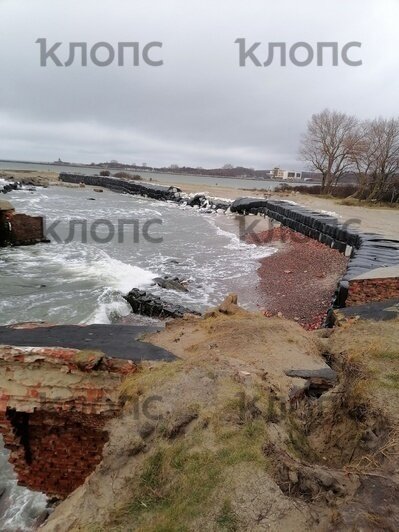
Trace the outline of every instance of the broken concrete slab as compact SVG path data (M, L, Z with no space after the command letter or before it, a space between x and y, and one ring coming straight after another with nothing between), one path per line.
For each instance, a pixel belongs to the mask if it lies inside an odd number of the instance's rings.
M338 309L334 309L329 315L328 320L328 324L330 327L341 324L345 322L358 319L380 321L392 320L399 317L399 298L393 298L378 302L374 302L356 306Z
M137 362L144 360L149 361L171 361L177 359L174 355L164 349L139 340L145 334L158 331L160 328L149 326L115 325L89 325L85 326L73 325L66 325L44 326L39 323L37 327L26 329L16 328L12 326L0 326L0 345L5 345L25 347L60 347L84 350L93 350L100 351L109 357L131 360Z

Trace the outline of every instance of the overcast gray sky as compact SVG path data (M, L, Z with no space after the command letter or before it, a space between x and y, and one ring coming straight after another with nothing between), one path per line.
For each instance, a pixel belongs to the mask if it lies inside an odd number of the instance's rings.
M328 107L365 117L398 115L399 73L399 0L207 0L0 0L0 158L43 161L61 158L68 161L87 162L115 159L129 163L147 163L155 166L172 164L211 167L229 163L259 168L304 166L297 159L299 139L311 114ZM67 60L69 41L88 41L89 47L100 40L115 45L120 41L163 41L163 67L133 66L83 67L77 61L68 68L57 67L50 61L47 67L40 67L40 46L34 42L39 38L47 38L48 43L63 42L56 55ZM237 39L244 37L251 43L257 41L264 43L258 54L264 61L268 42L286 42L288 47L299 40L314 44L319 41L336 41L342 45L350 41L362 41L361 50L353 49L352 56L363 60L363 66L351 67L340 61L339 67L332 67L327 59L323 67L309 66L300 68L290 64L282 68L278 61L264 69L249 65L239 68Z

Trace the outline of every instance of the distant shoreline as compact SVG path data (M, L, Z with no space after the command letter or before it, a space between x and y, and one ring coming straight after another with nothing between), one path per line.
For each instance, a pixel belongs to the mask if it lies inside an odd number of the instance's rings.
M108 166L108 167L78 163L52 162L46 162L14 160L0 159L0 166L4 163L18 164L40 166L48 166L61 167L66 171L68 169L81 168L85 170L89 169L102 171L103 170L108 170L114 172L123 171L140 174L140 173L151 174L176 175L183 177L186 175L191 178L196 177L204 177L216 179L230 179L248 181L263 181L267 183L274 183L278 184L282 182L296 184L318 184L318 181L306 182L302 180L278 180L265 177L260 177L256 176L252 177L248 176L245 177L241 176L217 175L210 173L196 173L173 171L168 171L156 169L151 169L135 168L119 166ZM4 171L13 171L13 168L3 168Z

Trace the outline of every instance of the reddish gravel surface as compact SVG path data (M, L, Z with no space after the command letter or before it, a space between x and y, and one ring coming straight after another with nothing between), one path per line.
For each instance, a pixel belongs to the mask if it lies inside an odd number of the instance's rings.
M348 260L344 255L318 242L286 228L276 228L269 231L265 231L249 237L250 241L260 245L267 243L280 243L280 248L278 252L261 260L261 265L258 271L260 279L259 285L261 306L264 306L265 315L274 315L280 313L287 318L296 320L307 329L313 329L320 328L330 307L333 295L339 280L345 272Z

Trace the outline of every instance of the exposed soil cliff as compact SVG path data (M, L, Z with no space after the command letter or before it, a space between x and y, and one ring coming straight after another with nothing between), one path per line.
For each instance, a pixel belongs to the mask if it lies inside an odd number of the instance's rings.
M354 322L332 333L309 333L293 322L246 312L237 307L233 296L202 318L192 317L174 321L162 332L152 335L151 341L174 352L181 360L169 363L144 364L140 371L125 379L120 388L120 397L126 402L122 417L113 420L108 426L110 438L104 449L103 459L81 487L74 491L55 511L42 529L50 531L89 530L138 530L143 531L212 530L396 530L399 525L397 455L399 356L399 322L375 323ZM336 380L325 358L337 373ZM308 379L294 377L307 374Z

